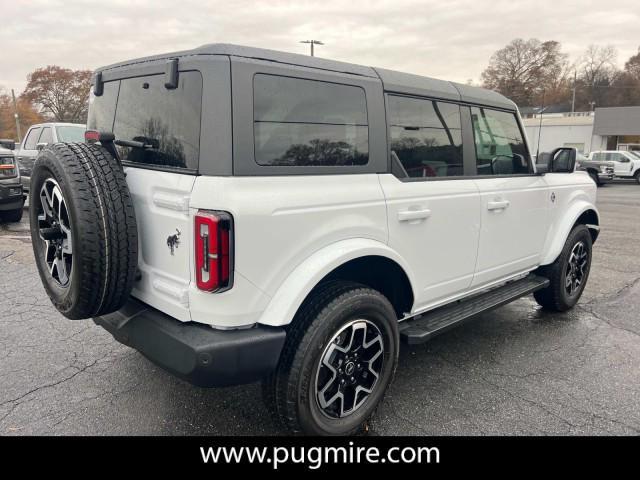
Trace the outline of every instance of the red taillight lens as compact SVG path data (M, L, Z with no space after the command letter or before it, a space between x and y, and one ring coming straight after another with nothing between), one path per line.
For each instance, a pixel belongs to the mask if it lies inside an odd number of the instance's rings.
M227 290L232 286L232 239L233 221L231 215L226 212L199 210L195 218L195 230L194 234L195 240L196 280L198 289L211 292Z
M84 135L86 143L87 142L96 142L100 140L100 132L95 130L86 130Z

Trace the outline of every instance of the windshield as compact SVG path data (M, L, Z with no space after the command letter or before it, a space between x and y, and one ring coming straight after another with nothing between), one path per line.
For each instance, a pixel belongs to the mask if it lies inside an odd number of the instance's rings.
M86 129L84 126L56 126L57 137L59 142L84 142L84 133Z
M630 152L630 154L638 159L640 159L640 151L628 151L629 154Z

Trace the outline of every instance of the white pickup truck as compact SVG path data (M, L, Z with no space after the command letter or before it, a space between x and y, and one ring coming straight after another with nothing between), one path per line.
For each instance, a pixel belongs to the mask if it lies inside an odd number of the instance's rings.
M41 149L31 179L31 231L35 257L44 286L56 308L70 319L89 318L163 368L196 385L212 387L262 381L266 400L290 431L317 434L349 434L361 430L393 379L401 341L417 345L483 312L530 294L546 309L562 312L575 306L589 277L592 249L600 224L595 204L596 187L587 172L575 171L575 149L554 150L543 172L534 166L515 104L494 92L441 80L310 57L231 45L208 45L192 50L128 61L98 69L93 80L86 143L55 143Z
M610 150L608 151L592 151L589 155L589 160L610 162L613 166L614 170L614 176L618 178L635 179L638 184L640 184L640 152L634 151L618 151Z

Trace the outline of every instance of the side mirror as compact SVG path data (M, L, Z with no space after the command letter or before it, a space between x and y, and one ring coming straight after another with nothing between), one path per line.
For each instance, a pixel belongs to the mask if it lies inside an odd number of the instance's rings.
M44 143L45 142L41 143L37 143L36 148L39 152L40 151L48 145L48 143Z
M16 147L15 141L10 139L0 139L0 146L10 150L15 150L15 145Z
M549 172L560 173L570 173L575 170L576 158L576 149L569 147L560 147L553 150L549 156L548 169Z

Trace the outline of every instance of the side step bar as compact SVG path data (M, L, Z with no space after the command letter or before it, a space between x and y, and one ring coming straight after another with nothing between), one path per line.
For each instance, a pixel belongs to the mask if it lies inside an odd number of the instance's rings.
M423 343L455 326L463 323L480 314L499 307L528 294L549 286L549 279L529 273L527 277L506 284L462 300L443 306L400 323L399 327L401 338L404 342L411 345Z

